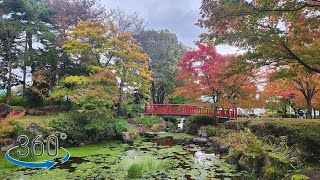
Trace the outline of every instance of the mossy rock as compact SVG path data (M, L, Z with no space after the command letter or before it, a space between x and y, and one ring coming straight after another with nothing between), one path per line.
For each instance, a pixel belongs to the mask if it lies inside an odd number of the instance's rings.
M294 174L291 178L291 180L309 180L310 178L309 177L302 174Z
M270 158L279 162L279 163L288 164L290 163L289 159L286 158L281 156L281 155L271 152L267 153L267 154Z
M257 158L247 157L243 155L242 155L238 162L238 164L240 167L242 169L248 172L254 172L259 169L260 169L261 165L260 166L261 158Z
M262 172L261 172L263 179L282 179L284 175L283 174L281 171L273 167L269 166L265 166L263 167L262 168Z

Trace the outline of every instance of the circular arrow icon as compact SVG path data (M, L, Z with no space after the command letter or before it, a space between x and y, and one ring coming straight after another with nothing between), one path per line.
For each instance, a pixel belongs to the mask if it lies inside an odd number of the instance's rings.
M27 162L18 160L11 157L10 156L10 151L16 148L18 148L18 146L15 146L7 151L5 155L6 159L11 163L20 166L30 168L40 168L47 169L47 170L51 168L57 164L58 163L53 161L35 162ZM70 154L65 148L59 147L67 152L66 156L60 159L60 160L62 164L69 160L70 156Z

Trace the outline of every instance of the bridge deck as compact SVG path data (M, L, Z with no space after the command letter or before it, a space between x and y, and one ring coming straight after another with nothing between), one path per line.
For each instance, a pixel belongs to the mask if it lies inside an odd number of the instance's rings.
M201 114L214 115L213 111L209 109L204 107L196 106L181 104L146 104L146 114L153 115L171 115L188 116L192 115ZM220 109L222 110L218 110L217 115L220 118L228 118L229 114L228 115L228 110L226 110ZM230 109L230 119L237 119L237 108L233 108L235 109Z

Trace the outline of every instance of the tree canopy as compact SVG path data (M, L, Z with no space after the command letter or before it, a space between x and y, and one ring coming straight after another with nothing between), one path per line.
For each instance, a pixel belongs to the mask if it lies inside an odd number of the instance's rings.
M305 0L277 0L265 1L255 0L251 1L239 0L220 0L216 1L206 0L202 0L201 13L202 18L198 21L198 25L208 29L209 33L201 35L203 41L212 41L216 44L228 44L239 48L245 50L245 54L248 60L252 62L253 66L263 66L272 64L281 65L293 63L299 63L309 70L320 73L319 56L319 50L320 38L319 28L320 20L319 15L320 1Z
M228 68L234 60L232 56L224 56L216 52L215 48L209 45L200 44L196 50L192 50L185 53L180 63L178 64L181 69L177 78L179 80L186 80L185 85L177 88L176 95L182 95L199 100L206 99L217 107L231 108L239 105L243 107L250 107L246 100L249 100L252 106L256 100L257 87L254 82L253 74L245 72L239 73L231 76L229 72L234 70Z
M177 65L181 58L183 54L187 51L187 47L178 41L176 34L172 33L168 30L158 30L160 31L152 30L145 30L136 35L137 40L139 44L143 47L143 51L148 54L149 58L149 65L153 73L153 80L151 83L151 98L154 104L163 104L174 91L175 87L183 83L174 80L177 75L180 68Z

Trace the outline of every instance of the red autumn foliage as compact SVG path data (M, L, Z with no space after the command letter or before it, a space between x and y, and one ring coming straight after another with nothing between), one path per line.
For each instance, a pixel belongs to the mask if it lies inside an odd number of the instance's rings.
M253 72L245 72L233 73L235 62L238 59L233 56L224 56L216 52L215 48L214 48L209 45L200 44L196 50L192 50L185 53L181 61L178 65L181 69L178 75L177 80L185 81L185 85L176 89L175 95L182 95L197 100L203 100L203 96L210 100L216 106L220 106L230 108L237 106L250 107L256 103L252 103L256 98L257 89L256 85L253 81Z
M0 144L7 144L7 142L11 142L12 140L12 133L18 128L19 128L17 123L14 123L15 121L24 117L25 115L25 111L11 111L7 116L7 117L1 120L0 121Z

